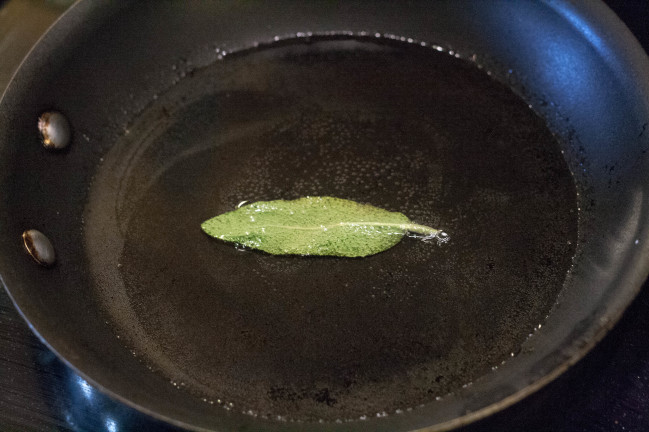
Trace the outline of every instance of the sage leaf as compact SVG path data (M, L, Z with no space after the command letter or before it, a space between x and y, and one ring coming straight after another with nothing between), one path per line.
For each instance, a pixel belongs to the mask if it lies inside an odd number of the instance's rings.
M241 206L237 209L212 218L202 223L201 228L209 235L218 239L277 255L322 255L345 257L361 257L375 254L386 250L396 245L408 232L426 239L436 239L440 242L448 241L448 236L440 230L413 223L402 213L389 211L366 204L360 204L350 200L331 197L312 197L308 196L294 200L261 201Z

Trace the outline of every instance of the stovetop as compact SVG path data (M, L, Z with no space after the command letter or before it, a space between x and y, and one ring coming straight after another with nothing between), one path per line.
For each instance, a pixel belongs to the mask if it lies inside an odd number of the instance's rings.
M497 431L586 431L649 431L649 281L616 326L594 350L559 378L531 396L509 408L490 417L461 429L462 432ZM41 343L18 314L4 291L0 289L0 432L47 431L104 431L108 432L131 431L176 431L180 429L163 424L110 399L97 391L65 365ZM38 37L71 2L67 0L38 1L34 0L0 1L0 89L4 86L23 55ZM649 51L649 0L607 0L608 4L627 24L647 51Z

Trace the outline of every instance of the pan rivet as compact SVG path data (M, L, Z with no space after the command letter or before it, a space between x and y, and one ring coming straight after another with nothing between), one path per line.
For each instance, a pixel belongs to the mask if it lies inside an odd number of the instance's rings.
M41 232L34 229L23 232L22 237L25 249L36 262L47 267L52 266L56 260L56 256L54 248L50 240Z
M68 146L70 141L71 133L69 122L61 113L54 111L50 111L42 114L38 120L38 128L41 134L43 143L44 146L49 149L62 149Z

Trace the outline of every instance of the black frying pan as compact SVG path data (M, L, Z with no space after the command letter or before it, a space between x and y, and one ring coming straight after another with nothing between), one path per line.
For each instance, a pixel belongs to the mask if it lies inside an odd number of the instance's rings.
M2 216L2 279L16 305L46 343L85 378L119 400L169 422L197 430L358 429L397 430L449 428L479 418L534 391L576 361L612 326L647 276L646 162L649 97L647 60L633 38L608 9L598 4L478 2L474 3L340 4L135 3L109 6L87 0L74 6L37 45L12 81L0 105ZM438 225L452 233L452 243L440 248L407 239L392 250L361 260L269 256L233 248L203 236L197 224L245 200L292 198L309 194L334 195L405 212L418 222ZM72 126L72 144L58 153L42 147L35 120L51 110L61 111ZM20 233L35 228L48 235L58 253L55 266L39 267L24 251Z

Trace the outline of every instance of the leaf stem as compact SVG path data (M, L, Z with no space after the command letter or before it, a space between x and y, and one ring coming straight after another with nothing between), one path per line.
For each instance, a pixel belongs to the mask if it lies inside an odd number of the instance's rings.
M419 234L427 236L436 236L442 231L423 225L418 224L410 223L412 224L407 224L401 225L404 229L412 233Z

